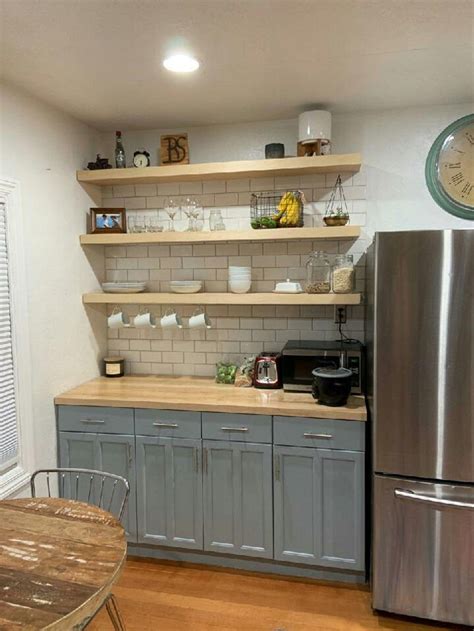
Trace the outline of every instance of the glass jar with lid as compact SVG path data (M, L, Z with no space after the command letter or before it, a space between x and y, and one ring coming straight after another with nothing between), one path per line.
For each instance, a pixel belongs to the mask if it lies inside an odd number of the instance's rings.
M222 215L220 209L210 209L209 222L210 230L212 231L225 230L225 226Z
M306 293L314 294L317 293L329 293L331 288L331 268L327 256L324 252L318 252L316 251L311 253L306 265L306 280L305 289Z
M335 257L335 261L332 270L332 289L334 293L352 293L354 289L355 272L353 259L353 255L349 254L340 254Z

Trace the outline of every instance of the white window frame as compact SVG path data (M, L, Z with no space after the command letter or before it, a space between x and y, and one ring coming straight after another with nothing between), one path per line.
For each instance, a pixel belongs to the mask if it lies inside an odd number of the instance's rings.
M0 473L0 499L18 492L28 483L34 468L34 437L30 345L28 315L27 288L22 210L19 183L13 180L0 177L0 200L5 203L7 216L7 234L9 269L14 370L18 431L18 455L16 464L6 471Z

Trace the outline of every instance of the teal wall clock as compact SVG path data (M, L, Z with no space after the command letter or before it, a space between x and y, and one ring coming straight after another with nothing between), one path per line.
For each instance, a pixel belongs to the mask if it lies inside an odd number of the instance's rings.
M449 213L461 218L474 220L474 114L470 114L454 122L441 132L434 142L427 157L425 168L425 177L428 188L435 202Z

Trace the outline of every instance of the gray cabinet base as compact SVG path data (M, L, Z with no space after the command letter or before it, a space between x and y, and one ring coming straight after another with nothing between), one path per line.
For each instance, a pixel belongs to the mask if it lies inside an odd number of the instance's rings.
M240 556L228 555L220 553L202 552L155 546L137 545L128 543L128 555L132 556L198 564L272 574L355 584L366 584L365 572L333 570L329 568L322 568L315 566L303 566L292 563L285 563L268 560L247 559Z

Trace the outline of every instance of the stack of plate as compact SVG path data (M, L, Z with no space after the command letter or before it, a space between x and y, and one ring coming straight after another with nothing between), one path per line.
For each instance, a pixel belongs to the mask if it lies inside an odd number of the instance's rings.
M138 293L146 291L146 282L137 281L129 282L108 282L102 283L102 288L105 293Z
M191 280L187 281L170 281L170 288L171 292L178 293L195 293L199 292L202 288L202 281L196 280Z

